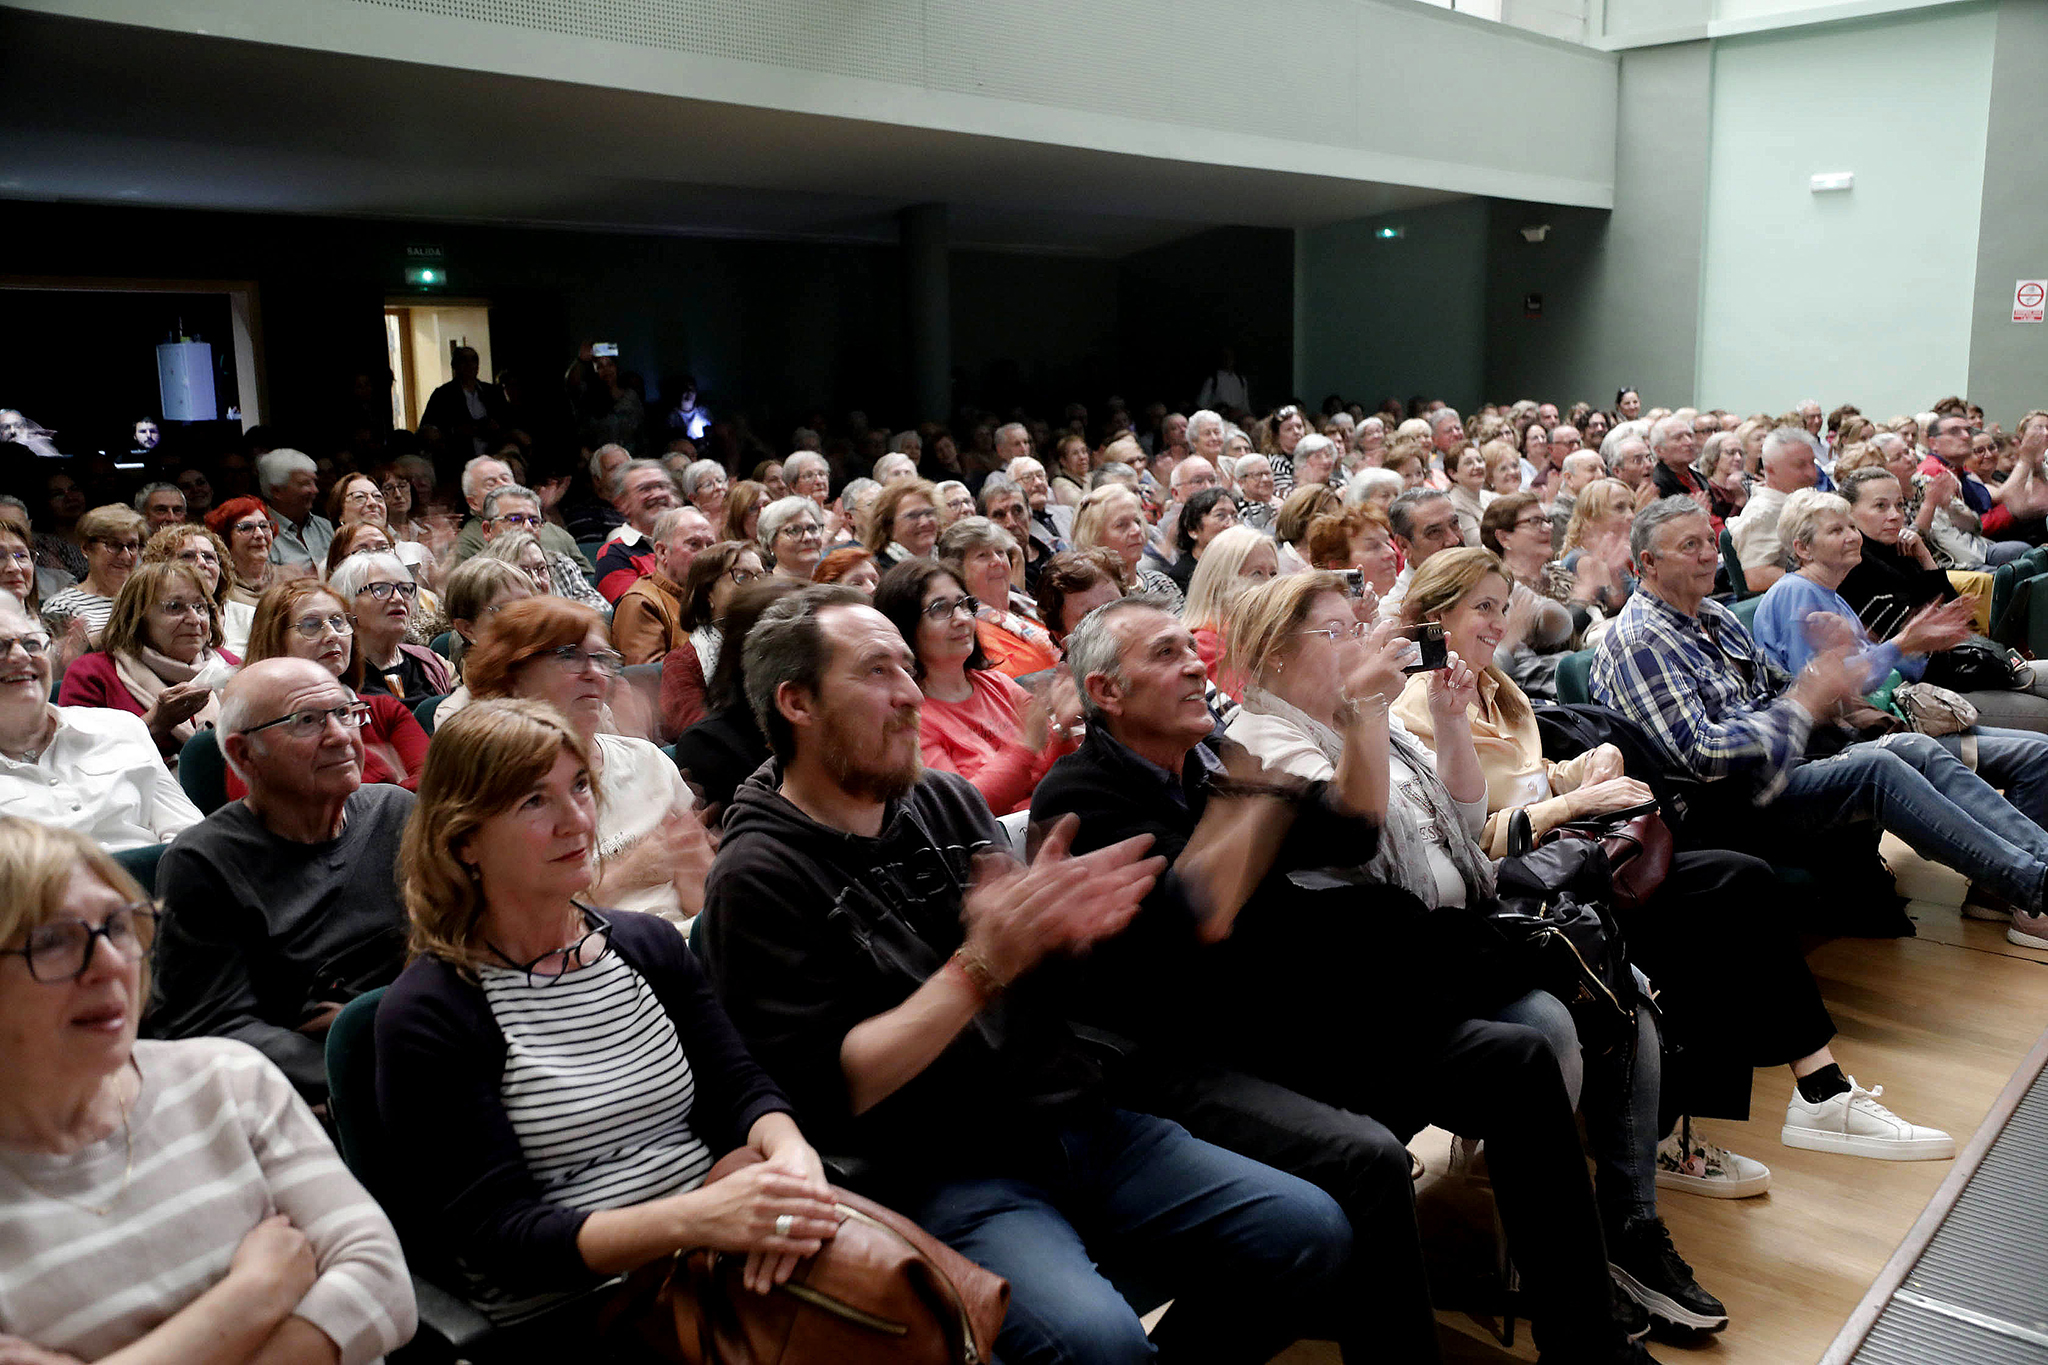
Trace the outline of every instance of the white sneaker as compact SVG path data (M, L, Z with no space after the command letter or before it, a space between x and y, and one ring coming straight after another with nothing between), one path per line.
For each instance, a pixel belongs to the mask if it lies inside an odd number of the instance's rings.
M1771 1187L1771 1171L1763 1163L1731 1152L1703 1139L1691 1128L1689 1116L1680 1118L1672 1133L1660 1142L1656 1154L1656 1186L1710 1198L1735 1199L1760 1195Z
M1850 1090L1810 1105L1794 1086L1780 1140L1788 1147L1889 1160L1936 1160L1952 1158L1956 1149L1952 1137L1941 1130L1915 1125L1898 1117L1877 1101L1884 1088L1865 1090L1849 1077Z
M2013 917L2011 908L1993 895L1980 889L1975 883L1971 883L1958 911L1963 918L1985 922L2010 924Z

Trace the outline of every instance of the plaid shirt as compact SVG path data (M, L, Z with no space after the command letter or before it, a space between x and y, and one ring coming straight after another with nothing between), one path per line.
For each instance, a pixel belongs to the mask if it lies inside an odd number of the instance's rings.
M1644 588L1636 590L1601 641L1591 670L1590 689L1594 701L1622 713L1641 727L1675 772L1704 780L1739 778L1754 785L1757 805L1766 804L1778 794L1802 756L1813 721L1803 706L1780 696L1787 679L1771 665L1738 619L1718 602L1703 600L1697 616L1685 615Z

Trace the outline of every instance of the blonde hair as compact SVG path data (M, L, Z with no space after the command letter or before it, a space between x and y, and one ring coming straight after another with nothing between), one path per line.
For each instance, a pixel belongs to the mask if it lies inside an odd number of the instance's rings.
M1632 519L1635 511L1635 495L1619 479L1603 478L1592 482L1577 495L1560 549L1560 555L1581 546L1589 525L1598 520L1619 513L1625 513Z
M95 842L73 831L49 827L18 816L0 815L0 943L8 943L59 917L67 899L74 870L84 868L129 903L148 899L148 894L123 867ZM150 997L149 942L144 943L140 961L141 983L138 1006Z
M1462 547L1434 553L1416 569L1401 610L1403 625L1412 626L1441 618L1473 592L1487 576L1499 576L1511 593L1516 583L1513 575L1494 552L1478 547ZM1503 719L1512 725L1533 714L1527 697L1493 661L1484 670L1499 685L1495 698Z
M1121 483L1107 483L1090 491L1082 500L1076 512L1073 528L1073 545L1075 549L1101 548L1108 523L1121 506L1111 506L1127 499L1138 509L1142 519L1142 506L1135 493Z
M1345 577L1335 572L1315 570L1285 575L1242 592L1232 605L1225 632L1226 657L1230 665L1256 683L1290 646L1316 598L1325 594L1347 595Z
M138 564L116 595L109 618L100 636L99 651L111 655L137 652L149 643L146 617L170 585L180 577L189 582L207 608L209 624L208 646L216 651L225 643L221 612L196 568L182 560Z
M1799 489L1788 496L1779 514L1778 531L1787 567L1796 569L1801 563L1798 550L1802 544L1810 548L1821 517L1831 513L1852 519L1852 509L1848 501L1835 492L1813 488Z
M208 542L216 557L217 585L211 595L217 607L224 602L232 580L232 565L227 547L216 533L200 523L182 523L163 527L151 536L141 551L140 563L181 562L179 555L186 542L195 537Z
M505 812L543 780L566 749L588 770L592 754L576 730L551 705L527 699L475 701L437 729L418 783L417 799L405 828L400 853L403 893L410 924L409 949L413 956L432 956L471 970L486 959L477 940L486 908L480 882L457 852L486 821Z
M1242 566L1251 553L1262 545L1274 551L1274 542L1261 532L1245 526L1232 526L1217 534L1205 549L1190 578L1181 619L1190 629L1204 627L1222 632L1231 605L1246 588L1248 580L1239 577Z
M102 505L91 509L78 519L75 529L80 541L105 541L111 537L125 533L133 533L139 541L148 540L147 521L129 505L119 503Z
M1847 446L1837 458L1832 475L1833 479L1838 483L1849 474L1863 468L1872 467L1889 469L1889 462L1881 448L1868 441L1858 441Z

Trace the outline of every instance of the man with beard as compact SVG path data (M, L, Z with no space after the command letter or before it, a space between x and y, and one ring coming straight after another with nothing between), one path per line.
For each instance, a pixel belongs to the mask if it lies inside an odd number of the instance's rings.
M744 687L775 756L736 793L706 890L703 948L717 992L754 1053L803 1110L822 1147L869 1162L868 1188L975 1261L1010 1279L1013 1301L995 1349L1003 1361L1113 1362L1148 1357L1152 1347L1218 1361L1265 1361L1325 1308L1347 1267L1352 1233L1338 1204L1310 1184L1193 1138L1178 1125L1113 1105L1096 1056L1063 1020L1055 961L1120 931L1160 871L1141 837L1071 858L1072 821L1056 828L1027 868L1011 859L1005 834L964 778L920 768L915 658L894 626L854 591L822 585L791 594L768 609L744 642ZM1148 1345L1140 1318L1096 1262L1144 1266L1176 1303Z

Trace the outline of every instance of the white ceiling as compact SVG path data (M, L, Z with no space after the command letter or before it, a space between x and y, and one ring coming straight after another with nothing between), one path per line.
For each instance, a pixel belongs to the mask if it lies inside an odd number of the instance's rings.
M1317 176L1219 167L239 42L0 10L0 197L614 229L702 235L895 241L897 209L922 201L948 202L955 247L1119 256L1218 225L1312 226L1458 198L1451 193Z

